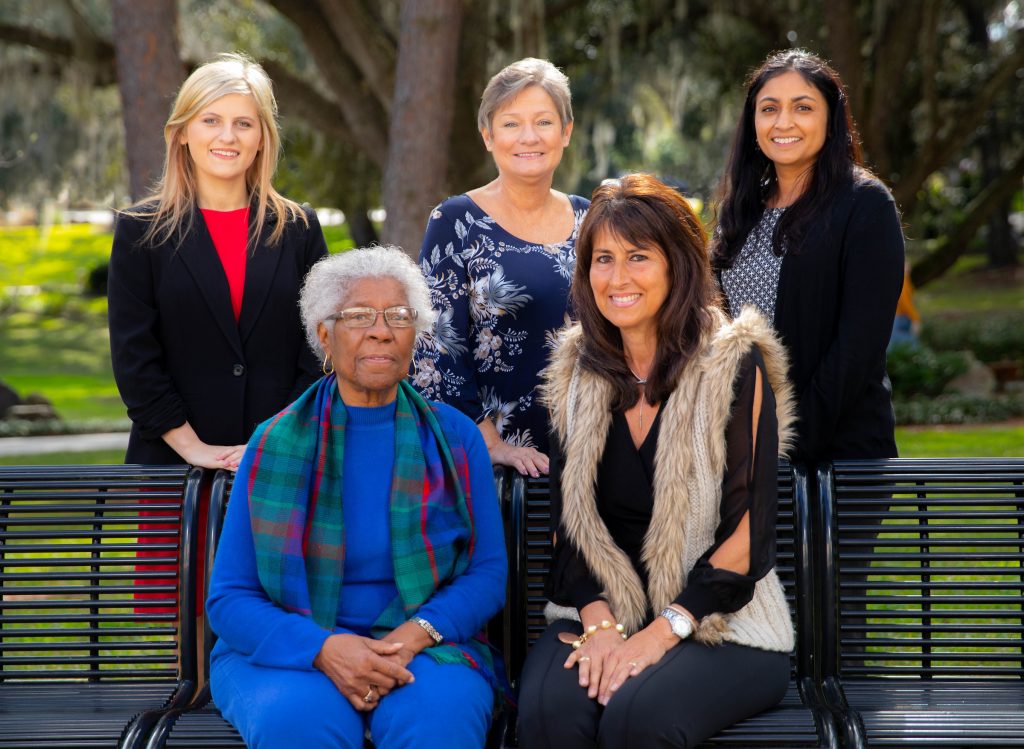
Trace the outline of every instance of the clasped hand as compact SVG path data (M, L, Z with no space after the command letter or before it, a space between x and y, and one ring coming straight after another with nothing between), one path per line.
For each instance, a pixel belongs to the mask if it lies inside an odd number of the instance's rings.
M675 642L667 639L651 627L647 627L624 641L614 629L599 630L589 637L583 645L571 653L564 663L565 668L579 667L579 685L587 690L588 697L596 700L602 705L606 705L617 690L631 677L636 676L648 667L657 663Z
M328 637L312 664L327 676L357 711L369 711L375 708L381 698L394 689L414 681L414 677L406 667L414 654L400 642L390 642L349 634L337 634ZM365 701L367 695L371 695L371 701Z

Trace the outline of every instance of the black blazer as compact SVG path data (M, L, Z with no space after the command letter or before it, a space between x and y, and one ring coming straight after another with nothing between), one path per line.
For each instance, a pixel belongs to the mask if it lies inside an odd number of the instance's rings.
M897 456L894 434L895 423L886 373L886 349L903 280L904 239L898 210L888 189L877 179L863 175L839 188L827 211L810 226L797 253L787 252L782 262L775 312L775 326L790 355L790 375L799 401L798 442L794 458L809 462L839 458L880 458Z
M114 377L133 424L126 457L128 463L171 464L184 462L160 437L163 433L188 421L204 443L230 445L245 444L257 425L287 405L319 376L319 362L307 345L299 314L298 297L302 282L311 265L328 253L315 212L304 206L310 225L290 221L278 246L266 244L267 227L247 257L240 321L234 319L226 275L200 212L180 243L173 240L156 247L138 244L148 225L147 218L123 215L116 222L108 279L108 311Z

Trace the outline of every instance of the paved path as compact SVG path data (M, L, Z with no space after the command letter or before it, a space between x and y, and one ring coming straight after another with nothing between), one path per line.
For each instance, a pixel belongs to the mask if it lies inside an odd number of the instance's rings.
M76 452L106 450L123 450L127 446L129 434L126 432L112 433L0 438L0 456L7 456L62 452Z

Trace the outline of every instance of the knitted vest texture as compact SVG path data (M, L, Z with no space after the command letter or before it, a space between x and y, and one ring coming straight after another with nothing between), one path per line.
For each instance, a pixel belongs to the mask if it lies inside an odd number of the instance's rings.
M718 327L706 340L664 404L655 461L654 508L641 559L649 574L646 591L627 556L615 543L596 510L594 481L611 420L609 384L576 364L581 332L578 326L566 330L550 366L545 370L542 390L566 458L562 474L563 526L601 586L615 616L631 633L643 628L648 607L657 613L685 588L687 575L703 552L713 545L715 531L720 521L721 486L726 454L725 434L733 399L733 385L744 356L755 344L761 351L776 400L781 455L792 440L794 406L792 390L787 381L785 352L767 323L751 308L731 322L717 313ZM726 641L772 651L790 652L795 644L791 618L779 578L773 570L756 583L752 601L732 614L710 614L700 622L695 638L710 645ZM579 618L576 610L550 605L547 614L554 618Z

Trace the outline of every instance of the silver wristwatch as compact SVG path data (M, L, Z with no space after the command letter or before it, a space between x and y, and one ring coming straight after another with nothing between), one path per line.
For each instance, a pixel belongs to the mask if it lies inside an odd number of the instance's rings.
M673 633L682 640L688 638L693 632L694 627L691 618L670 607L667 607L660 612L659 616L663 617L668 620Z
M436 645L440 645L444 639L442 635L438 631L429 621L419 616L413 616L410 620L418 625L429 635Z

